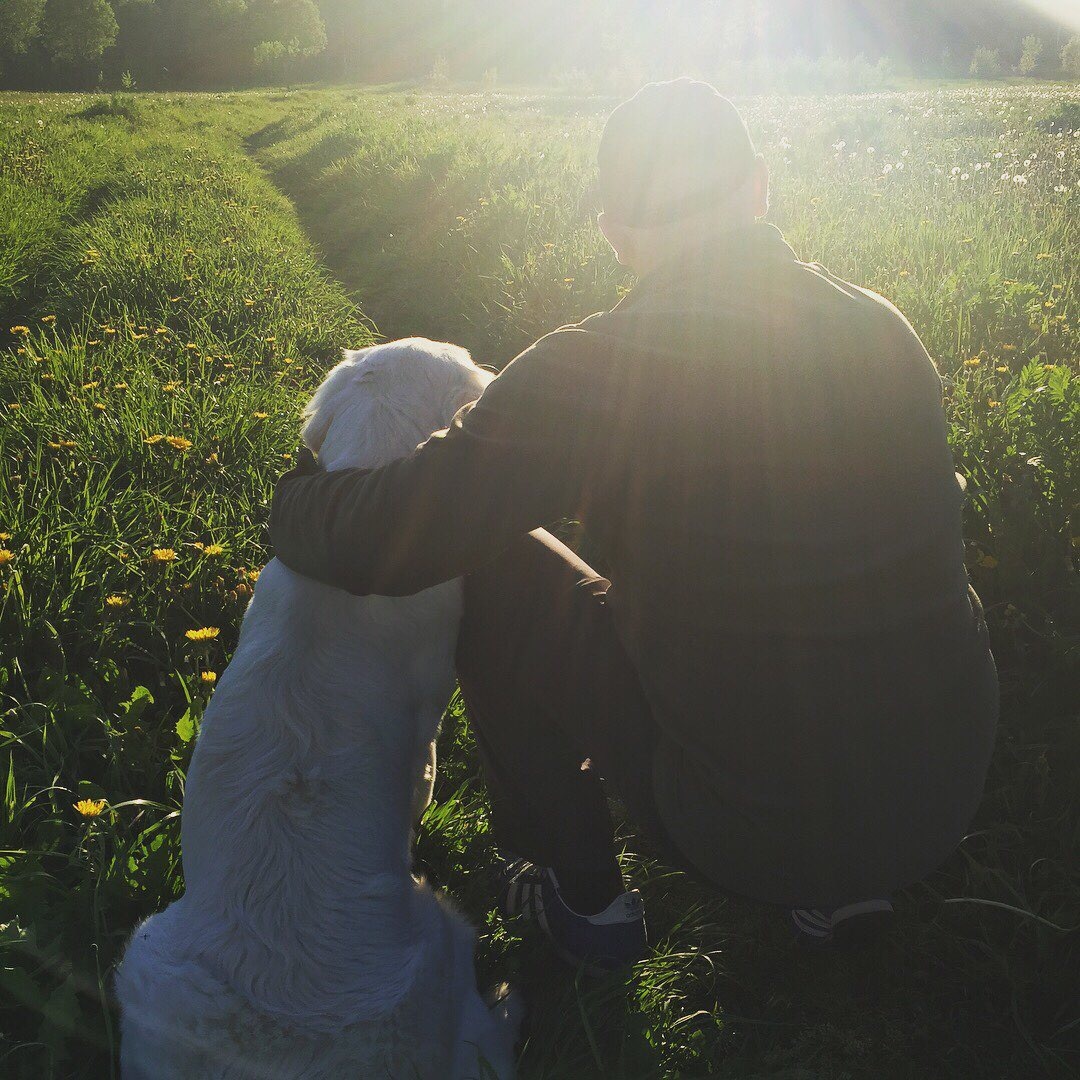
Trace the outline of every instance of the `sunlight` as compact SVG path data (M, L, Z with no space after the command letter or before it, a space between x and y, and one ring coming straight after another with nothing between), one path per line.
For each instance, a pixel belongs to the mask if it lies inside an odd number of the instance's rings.
M1074 30L1080 30L1080 0L1025 0L1026 4L1047 16Z

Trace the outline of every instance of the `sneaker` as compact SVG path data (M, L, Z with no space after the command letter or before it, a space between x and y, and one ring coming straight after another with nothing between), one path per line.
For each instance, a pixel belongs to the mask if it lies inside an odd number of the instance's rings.
M817 909L791 909L790 916L796 931L797 941L808 944L825 944L852 945L865 944L879 937L891 926L894 916L893 904L888 899L872 899L824 911Z
M600 913L587 916L575 912L562 898L556 876L551 868L538 866L523 859L506 859L500 869L501 884L499 906L504 918L520 917L539 926L551 941L560 957L573 966L583 966L590 974L603 974L627 967L641 959L646 949L647 939L642 898L637 889L624 892Z

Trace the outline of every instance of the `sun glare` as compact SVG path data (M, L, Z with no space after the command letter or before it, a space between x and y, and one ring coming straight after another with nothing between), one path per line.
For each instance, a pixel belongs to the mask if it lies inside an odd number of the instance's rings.
M1080 30L1080 0L1023 0L1028 6L1074 30Z

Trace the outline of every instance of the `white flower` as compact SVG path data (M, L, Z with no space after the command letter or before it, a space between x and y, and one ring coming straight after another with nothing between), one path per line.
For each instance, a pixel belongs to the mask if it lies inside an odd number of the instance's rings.
M953 167L951 171L951 175L955 176L959 175L961 171L960 167Z
M963 181L970 179L970 175L966 172L964 172L963 174L962 172L960 179Z
M1021 174L1013 175L1013 183L1022 186L1027 184L1027 177Z

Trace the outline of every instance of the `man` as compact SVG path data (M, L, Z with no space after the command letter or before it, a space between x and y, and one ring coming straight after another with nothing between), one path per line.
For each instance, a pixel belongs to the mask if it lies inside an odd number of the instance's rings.
M303 466L281 480L272 508L271 535L279 558L299 572L356 593L407 594L465 574L465 611L457 656L461 685L483 760L504 867L502 910L535 917L565 957L597 969L637 960L646 945L641 897L624 889L600 776L607 777L637 823L679 863L726 890L787 907L802 935L825 940L851 935L890 912L889 895L933 870L959 842L979 802L997 723L997 682L982 615L963 566L959 488L948 447L938 373L909 323L888 301L798 259L766 216L768 175L735 108L708 84L683 79L647 86L611 114L599 146L600 228L639 284L614 309L547 335L509 364L475 404L408 458L375 470L326 473ZM566 518L581 521L606 578L538 527Z

